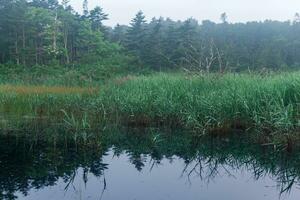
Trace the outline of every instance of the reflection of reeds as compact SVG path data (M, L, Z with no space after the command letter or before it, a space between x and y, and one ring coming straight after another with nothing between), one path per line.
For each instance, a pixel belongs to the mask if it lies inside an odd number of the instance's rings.
M96 88L90 88L74 87L54 86L22 86L16 85L18 86L12 85L1 85L0 88L0 93L14 93L20 95L40 94L93 94L98 93L98 89Z
M75 141L72 136L79 134L71 131L50 129L46 132L31 131L29 136L25 134L25 139L17 132L17 140L10 138L14 133L10 132L9 137L1 137L0 146L13 150L2 152L4 161L8 158L15 158L8 162L2 162L0 166L9 170L4 172L0 179L0 186L6 190L14 192L19 190L26 191L33 180L40 188L49 182L39 180L46 178L53 181L53 185L57 180L52 178L64 177L66 184L66 189L71 186L78 168L85 169L85 174L79 174L86 180L86 173L92 173L96 176L103 179L103 192L106 188L106 181L104 173L109 166L103 162L102 157L112 150L116 158L123 154L128 156L128 161L138 170L148 172L148 167L159 167L166 162L174 163L174 167L183 167L182 177L188 179L192 185L193 180L198 177L205 183L209 183L226 175L235 178L239 178L238 172L249 172L255 180L264 180L267 176L276 182L278 193L287 194L299 185L300 170L299 165L299 150L293 153L281 152L272 148L252 143L250 138L246 135L234 134L226 139L215 137L200 137L173 129L171 135L167 129L165 133L155 129L144 130L130 129L122 127L108 127L97 134L91 133L87 144L81 136ZM5 178L16 177L20 175L19 170L15 170L16 167L25 171L28 177L15 179L17 181L6 181ZM46 166L38 172L31 169L35 166ZM19 163L20 158L31 158ZM16 146L12 145L16 141Z

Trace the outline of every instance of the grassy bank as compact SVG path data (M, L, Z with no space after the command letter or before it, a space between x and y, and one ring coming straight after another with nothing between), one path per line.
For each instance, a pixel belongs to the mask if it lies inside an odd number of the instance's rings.
M52 65L48 66L38 65L30 67L22 66L17 66L14 64L0 64L0 84L7 84L22 85L27 84L41 86L39 85L55 86L84 87L97 86L100 84L104 84L107 80L111 79L117 76L123 76L129 74L133 74L137 71L134 66L128 67L125 61L123 65L121 60L114 63L99 63L80 65L60 66Z
M22 118L55 120L71 127L73 126L77 128L97 126L101 123L108 121L121 123L134 126L177 126L195 130L202 133L230 132L231 128L246 130L250 128L259 130L265 133L281 133L294 132L299 129L300 110L299 106L300 98L300 72L264 76L256 75L233 75L235 74L194 76L179 74L158 74L147 76L130 76L112 80L109 84L102 85L98 88L58 87L25 87L4 85L0 87L0 99L1 126L5 127L9 123L8 116Z
M98 98L99 92L99 88L93 87L74 87L56 86L48 87L50 86L2 85L0 87L0 128L6 130L13 130L27 128L30 130L37 126L64 126L74 128L83 127L82 123L91 123L98 119L91 107L93 105L93 101Z

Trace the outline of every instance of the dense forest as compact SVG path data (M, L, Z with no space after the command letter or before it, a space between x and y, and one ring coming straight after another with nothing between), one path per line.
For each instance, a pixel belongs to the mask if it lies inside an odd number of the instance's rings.
M64 0L60 3L56 0L0 0L0 63L8 67L17 66L28 68L35 66L60 66L64 67L86 65L125 66L139 66L135 69L147 68L153 70L166 70L181 69L205 71L237 71L261 69L269 69L276 70L297 68L300 64L300 17L297 13L294 20L283 22L267 20L263 22L230 23L225 12L220 16L221 23L217 23L207 20L200 22L192 18L182 21L174 21L168 18L153 18L150 22L146 21L142 11L138 12L129 25L117 25L113 28L103 25L109 17L101 7L96 7L92 10L88 10L88 0L83 0L83 13L79 14L69 4L69 0Z

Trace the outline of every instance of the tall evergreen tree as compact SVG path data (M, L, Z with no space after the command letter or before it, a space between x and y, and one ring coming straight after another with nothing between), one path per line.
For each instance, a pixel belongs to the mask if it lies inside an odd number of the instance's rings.
M153 18L149 25L148 30L148 32L146 40L146 46L145 50L146 52L144 55L144 61L149 65L154 67L154 69L159 70L161 71L163 67L164 63L164 59L163 55L164 55L162 43L163 41L163 18L158 18L160 19Z
M114 28L111 34L111 39L112 41L122 45L125 45L126 39L128 28L128 26L124 25L117 24Z
M226 13L225 12L221 14L220 19L222 23L227 23L227 18L228 18Z
M145 17L142 11L140 11L136 14L135 18L133 18L130 24L127 34L126 46L129 51L130 52L137 56L140 59L142 59L143 55L143 51L145 48L145 40L146 32L145 21L146 23Z
M89 13L88 4L88 0L83 0L83 6L82 4L83 11L83 15L84 17L88 17Z
M89 18L92 24L92 28L94 31L98 31L103 33L106 34L106 29L104 25L103 26L103 21L108 20L108 14L105 14L100 6L96 6L93 10L90 11Z

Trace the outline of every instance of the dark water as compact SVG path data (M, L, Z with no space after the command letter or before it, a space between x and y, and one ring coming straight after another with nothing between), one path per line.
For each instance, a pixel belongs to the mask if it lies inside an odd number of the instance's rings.
M280 199L295 200L300 198L299 178L300 174L300 157L298 151L287 153L283 148L277 148L250 143L247 138L239 136L227 138L202 138L184 133L160 133L156 131L149 133L129 133L120 131L120 133L104 133L98 138L99 142L82 143L78 140L72 141L35 139L9 135L2 136L0 142L0 188L1 194L0 199L28 199L33 200L50 199L54 200L63 199L71 200L75 199L134 200L191 200L202 199L217 200L221 199L230 200L271 200Z

